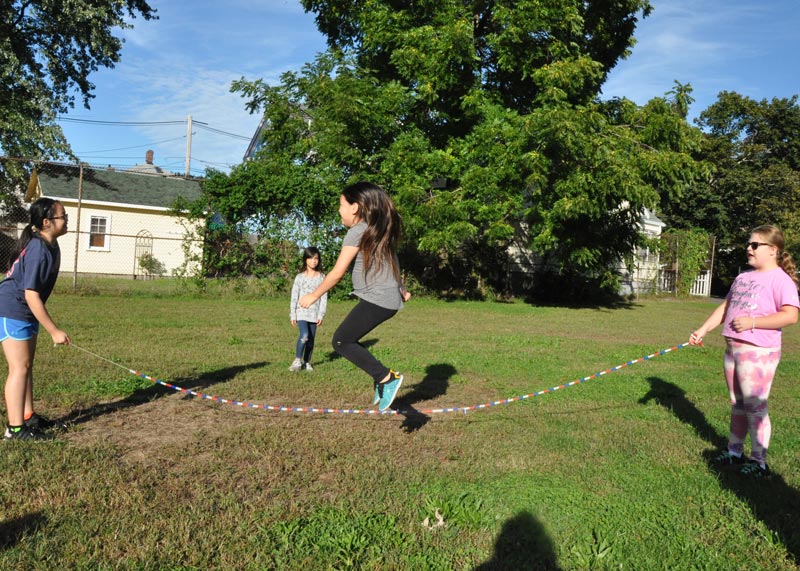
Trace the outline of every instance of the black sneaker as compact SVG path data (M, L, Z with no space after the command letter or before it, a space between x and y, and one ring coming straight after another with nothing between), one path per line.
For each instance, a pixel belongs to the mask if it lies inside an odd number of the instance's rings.
M48 419L35 412L28 420L24 421L24 426L35 431L44 432L52 431L61 432L65 431L67 429L67 425L61 421Z
M739 472L742 475L749 478L763 478L768 477L771 473L771 472L766 462L763 467L760 463L751 460L742 466Z
M45 441L50 440L53 438L35 429L33 429L23 425L21 429L15 432L11 432L10 428L6 428L4 435L4 439L8 441Z
M713 463L719 465L738 465L746 463L746 459L743 455L741 456L737 456L731 453L727 449L718 455L713 459Z

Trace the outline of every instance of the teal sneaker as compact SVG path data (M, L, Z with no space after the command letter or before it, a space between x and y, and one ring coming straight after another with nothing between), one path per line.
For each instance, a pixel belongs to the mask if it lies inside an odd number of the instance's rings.
M374 397L371 405L375 405L379 403L381 396L381 384L375 381L374 386Z
M388 409L394 400L401 385L403 380L403 375L397 372L390 370L390 380L381 384L382 393L379 400L379 411L384 411Z

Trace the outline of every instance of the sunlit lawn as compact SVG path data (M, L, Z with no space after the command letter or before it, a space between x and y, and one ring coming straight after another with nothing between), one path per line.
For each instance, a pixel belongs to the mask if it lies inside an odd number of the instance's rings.
M63 283L48 308L80 348L54 348L43 333L36 362L38 408L42 413L68 420L72 427L53 443L0 445L0 569L199 569L443 569L627 569L790 570L800 556L800 422L798 418L800 329L785 332L783 358L770 402L774 433L769 459L775 477L753 482L708 464L727 436L728 404L721 372L723 342L716 331L702 348L684 348L562 390L477 411L418 414L413 412L466 407L525 395L566 383L682 343L714 307L713 301L646 300L618 309L539 307L522 303L456 303L417 299L364 340L378 357L407 375L397 405L404 415L274 412L188 396L134 376L129 369L205 394L262 405L370 410L371 383L366 375L330 351L330 336L353 303L334 301L319 334L313 372L289 373L297 331L288 322L288 298L248 299L233 295L175 295L179 287L166 282L84 287L77 296Z

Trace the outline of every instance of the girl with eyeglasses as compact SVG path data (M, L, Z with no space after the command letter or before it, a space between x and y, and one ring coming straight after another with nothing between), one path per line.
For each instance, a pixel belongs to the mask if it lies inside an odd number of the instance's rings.
M0 340L8 365L8 374L4 389L9 423L3 437L8 440L41 440L49 438L45 431L64 425L46 419L33 411L33 366L40 323L46 329L56 344L69 344L70 340L67 334L56 326L45 305L55 285L60 265L60 252L57 239L67 232L67 216L61 203L49 198L40 198L30 206L30 222L23 230L17 245L17 250L11 257L14 261L0 285Z
M791 255L784 251L785 240L782 231L775 226L763 225L752 230L746 249L748 263L753 269L737 275L725 300L690 337L689 344L698 344L707 333L722 323L727 346L723 366L731 402L730 431L727 449L715 457L715 463L723 465L741 465L740 472L748 476L758 477L770 474L766 459L771 434L771 427L767 403L774 376L781 357L781 328L797 323L799 306L797 269ZM749 459L744 456L744 442L749 432L751 440L751 453Z

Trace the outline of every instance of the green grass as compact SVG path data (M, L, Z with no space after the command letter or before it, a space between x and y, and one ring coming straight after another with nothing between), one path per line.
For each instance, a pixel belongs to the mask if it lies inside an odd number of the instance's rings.
M727 435L728 403L721 371L723 342L716 331L702 348L687 348L554 393L480 411L405 417L275 412L242 408L183 395L136 377L128 368L206 394L270 405L367 408L373 394L368 376L331 352L330 336L353 303L333 301L318 335L314 372L289 373L297 331L288 324L288 300L180 291L172 280L87 285L73 295L64 283L47 306L75 343L103 359L69 347L55 348L43 333L36 362L36 395L39 412L70 421L70 430L53 443L0 445L0 569L227 570L297 569L428 570L672 570L792 570L800 558L800 422L797 411L800 370L800 327L785 331L783 358L770 401L773 435L769 459L775 478L752 483L707 463ZM580 309L508 303L444 302L415 298L394 318L364 338L373 353L407 375L398 402L420 410L473 405L526 394L568 382L681 343L715 306L709 301L644 300L621 309Z

